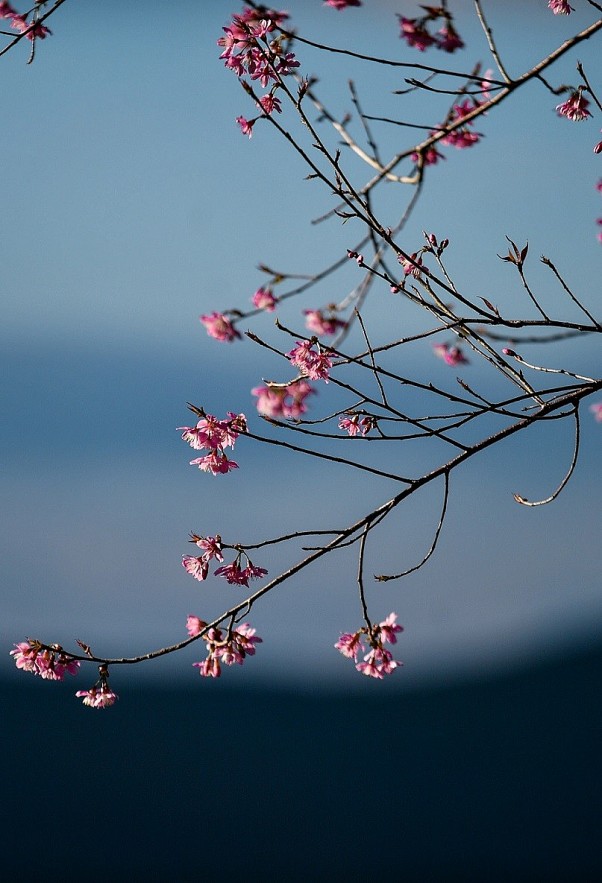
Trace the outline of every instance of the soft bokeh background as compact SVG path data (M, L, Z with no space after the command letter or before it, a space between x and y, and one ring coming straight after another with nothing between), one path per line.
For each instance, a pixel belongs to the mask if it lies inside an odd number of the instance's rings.
M464 782L480 773L468 763L479 706L493 728L507 722L507 744L532 735L530 754L507 760L538 788L537 770L573 777L562 765L564 750L584 758L592 743L559 736L544 768L532 763L541 745L541 708L554 701L545 672L557 679L562 660L586 654L570 671L585 690L600 669L595 647L602 617L600 582L600 427L584 418L581 462L575 476L555 505L530 511L516 505L511 492L544 497L559 483L571 456L569 424L536 429L489 452L457 473L438 553L426 568L403 582L369 587L375 619L395 609L406 629L398 651L406 666L386 684L368 684L331 647L340 632L360 625L353 558L341 554L286 584L253 610L251 620L265 640L256 657L209 686L191 669L197 650L113 675L121 699L112 724L69 702L72 685L25 684L7 656L11 643L32 635L69 645L80 637L101 654L133 654L180 640L190 611L209 619L236 597L232 587L198 585L179 567L189 530L249 543L289 526L346 524L389 495L385 484L287 455L242 442L236 448L237 473L216 479L195 470L175 428L188 421L187 400L220 414L228 410L254 412L250 388L279 370L274 359L245 342L227 346L206 338L197 316L232 305L244 309L262 280L258 262L293 272L315 272L359 238L350 224L309 225L331 203L292 153L259 123L250 142L239 134L235 116L250 113L246 96L217 58L216 40L232 9L225 2L65 3L30 67L23 47L1 59L3 81L2 378L3 510L2 675L13 720L51 721L53 757L62 756L61 726L71 727L81 765L63 771L69 782L85 776L99 731L127 769L123 746L141 738L127 708L133 695L164 697L140 714L146 729L161 717L160 747L144 759L149 771L164 763L172 785L185 774L168 745L193 738L179 711L194 703L216 746L224 727L250 741L249 754L232 745L237 773L263 785L255 761L285 738L284 769L296 757L295 782L308 775L316 790L305 806L288 797L292 821L329 799L316 782L357 781L363 812L382 812L369 769L391 729L413 720L411 731L382 755L399 765L395 784L403 783L401 749L413 764L427 731L444 728L431 750L438 769L454 769L460 752L468 751ZM561 315L574 315L535 258L549 254L592 310L598 308L600 250L595 238L600 160L590 149L599 137L596 120L577 125L555 117L556 98L535 83L477 126L486 136L474 151L453 151L435 170L403 239L409 251L419 247L423 228L451 239L450 263L461 285L511 310L524 298L509 267L498 262L507 236L531 246L531 272L544 301ZM416 15L414 4L373 1L339 14L317 2L290 4L293 21L306 36L406 60L430 61L400 44L394 12ZM432 109L422 96L391 97L403 85L403 72L323 58L299 46L303 73L319 73L321 93L336 116L352 109L345 82L354 77L366 111L433 124ZM511 72L517 74L593 19L584 2L571 17L553 16L543 3L488 4L492 23ZM400 510L369 553L369 573L400 569L416 561L428 547L439 509L442 488L432 488ZM413 329L415 320L384 292L375 292L365 316L374 343ZM352 266L283 313L288 324L301 328L297 309L341 299L358 279ZM599 376L600 362L593 340L558 346L547 362ZM195 799L213 819L233 801L255 801L228 778L223 752L211 759L226 772L215 807L200 777ZM425 347L412 350L408 371L452 388L455 375ZM548 76L555 83L575 83L577 57L599 81L599 46L584 44ZM456 21L469 50L459 69L487 54L469 2L459 2ZM299 710L303 726L282 727L276 708L294 708L293 692L323 690ZM258 736L253 706L237 717L238 689L252 689L266 734ZM489 803L478 786L461 813L467 827ZM393 224L403 204L398 188L388 187L380 208ZM440 702L465 722L470 741L450 736ZM46 800L58 800L56 768L36 771ZM391 151L409 142L403 130L374 127ZM324 708L325 750L302 768L308 741L321 737ZM292 560L281 553L255 560L273 573ZM351 745L344 719L374 735ZM547 659L545 668L526 687L519 674ZM419 831L443 796L435 783ZM91 794L114 785L100 775L89 779ZM420 451L407 448L408 473L419 466ZM329 780L335 742L345 757ZM10 769L33 769L27 750ZM419 787L398 798L410 811ZM498 692L464 683L506 683ZM142 792L132 784L132 815ZM508 696L529 697L518 711ZM563 697L575 694L569 673ZM291 820L288 839L301 834ZM267 316L260 332L273 335ZM486 791L500 785L493 772ZM573 703L573 722L584 711Z

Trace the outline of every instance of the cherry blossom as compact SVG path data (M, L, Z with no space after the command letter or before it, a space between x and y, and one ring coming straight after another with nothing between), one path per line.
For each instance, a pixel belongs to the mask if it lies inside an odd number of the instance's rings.
M572 121L582 121L593 115L588 109L589 101L583 97L582 90L578 89L572 93L570 97L563 103L555 107L558 114L567 118Z
M270 115L274 110L281 114L282 112L281 100L270 92L259 99L258 104L265 114Z
M213 475L226 474L234 469L238 468L238 464L234 461L228 460L227 456L220 450L212 450L210 453L202 457L196 458L190 461L190 465L196 465L203 471L212 473Z
M412 260L409 260L400 255L398 257L398 262L404 267L404 276L412 275L416 278L419 278L421 274L422 260L418 253L414 253L410 256Z
M594 153L598 154L602 152L602 140L595 145L593 149Z
M242 135L247 135L250 139L252 136L252 130L254 125L257 120L256 118L252 120L248 120L242 116L236 117L236 121L240 127Z
M6 0L1 0L0 5L0 19L6 19L11 21L11 27L23 34L27 31L26 36L28 40L32 41L37 38L44 39L47 35L52 34L50 30L40 22L33 20L27 23L27 16L16 12Z
M433 345L433 349L436 355L443 359L447 364L453 367L462 364L468 364L469 360L465 356L459 347L445 343L442 343Z
M363 632L359 631L354 633L345 633L341 634L340 639L334 644L335 648L339 650L341 654L356 661L358 656L363 650L361 641Z
M220 341L231 342L237 338L241 337L240 333L236 330L231 320L221 313L214 311L212 314L200 316L200 321L205 327L208 335Z
M249 579L256 579L265 576L268 572L266 569L254 566L247 558L248 563L246 567L242 568L240 562L240 554L234 561L229 564L217 568L215 572L215 576L223 576L229 584L238 585L248 587L248 583Z
M193 578L199 581L203 581L207 578L209 565L208 559L204 556L197 557L186 555L182 555L182 565L189 574L193 576Z
M208 562L214 558L219 561L223 561L223 556L221 550L221 537L218 535L214 537L209 536L205 537L200 537L193 534L193 540L198 547L205 551L204 552L203 556Z
M346 322L338 318L332 312L327 317L322 310L316 309L307 309L302 312L306 317L306 326L308 330L317 335L334 335L340 329L346 327Z
M437 149L436 145L430 145L423 153L416 152L412 153L411 158L413 162L419 162L421 155L423 158L424 165L434 165L440 160L444 160L447 158Z
M41 677L46 680L63 681L66 673L76 675L81 663L67 654L57 645L53 645L53 648L44 648L36 641L27 641L14 645L14 649L8 652L13 656L17 668Z
M307 411L306 398L316 392L307 381L301 379L293 382L284 387L265 386L252 388L252 394L258 398L256 405L258 412L267 417L291 419L297 419Z
M362 5L360 0L325 0L324 4L340 11L346 8L351 7L358 7Z
M205 621L201 620L198 616L192 615L188 615L186 624L186 628L190 637L195 637L199 635L202 630L207 624Z
M397 643L396 634L403 632L403 626L396 624L397 616L393 611L387 616L385 620L379 623L379 626L381 639L387 643L393 644Z
M251 299L254 306L259 309L262 309L268 312L274 312L277 303L277 299L274 296L270 288L266 288L260 287L253 295Z
M110 690L107 684L103 684L99 687L93 687L88 690L78 691L75 696L82 698L83 704L87 706L99 709L109 707L113 705L119 697L114 692Z
M334 646L344 656L354 660L357 671L367 676L377 679L383 679L385 674L390 674L402 664L393 659L391 652L383 647L383 642L393 644L397 643L396 635L404 629L396 623L397 615L392 612L378 625L367 627L366 625L354 633L343 633ZM367 650L361 662L357 662L358 657Z
M242 665L246 657L255 655L255 645L262 642L261 638L256 635L256 630L246 622L224 636L222 629L211 628L202 638L206 643L208 656L204 661L192 663L194 667L198 667L201 676L217 678L221 676L221 663L229 666L235 664ZM192 628L194 628L197 617L188 616L187 626L192 619Z
M435 43L435 40L427 31L419 19L409 19L400 15L398 17L400 25L400 38L405 40L409 46L417 49L423 51Z
M549 0L548 6L552 11L555 15L562 14L569 15L575 9L570 6L567 0Z
M365 436L375 425L374 417L366 416L360 419L359 414L354 414L350 416L341 416L339 419L339 428L345 430L349 435L353 437L359 434Z
M458 49L464 48L464 44L460 37L451 24L450 22L437 33L435 38L437 48L447 52L452 53Z
M315 337L308 341L297 341L296 347L288 353L288 357L292 364L296 367L305 375L311 379L315 380L322 379L328 382L328 375L329 371L332 366L332 361L328 355L320 350L319 343L317 351L313 349Z

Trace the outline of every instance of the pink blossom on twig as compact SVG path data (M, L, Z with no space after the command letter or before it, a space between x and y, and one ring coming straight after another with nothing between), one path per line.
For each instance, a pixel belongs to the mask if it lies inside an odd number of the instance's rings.
M548 4L549 10L550 8L555 15L561 14L564 15L569 15L575 9L569 5L568 0L549 0Z
M447 364L453 367L463 364L468 364L469 361L459 347L445 343L441 343L433 345L433 349L436 355L443 359Z
M240 333L236 330L231 320L223 314L215 311L212 314L200 316L200 321L205 327L208 335L220 341L231 342L237 338L241 337Z
M564 102L555 107L558 115L563 116L572 121L582 121L593 115L588 109L589 103L588 99L584 98L580 88L572 93L570 97Z

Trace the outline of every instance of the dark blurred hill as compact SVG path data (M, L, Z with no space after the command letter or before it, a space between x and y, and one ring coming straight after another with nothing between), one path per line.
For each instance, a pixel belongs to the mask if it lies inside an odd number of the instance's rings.
M602 879L600 773L602 647L596 647L505 676L412 692L380 692L376 682L371 697L307 691L233 690L226 681L160 688L128 684L117 706L102 712L86 709L72 695L75 684L45 684L23 675L1 685L3 736L2 877L72 881L312 880L349 881L592 881Z

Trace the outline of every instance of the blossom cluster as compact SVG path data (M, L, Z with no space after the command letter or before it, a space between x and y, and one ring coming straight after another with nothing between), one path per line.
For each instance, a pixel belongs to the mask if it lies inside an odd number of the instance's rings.
M332 360L326 353L322 352L316 338L305 341L297 341L295 347L288 353L288 357L292 365L298 368L302 374L313 380L317 380L322 379L326 382L328 382L329 371L332 366ZM317 349L314 349L314 345L317 345Z
M346 8L351 7L358 7L362 5L360 0L325 0L325 5L329 6L340 11Z
M66 673L76 675L81 663L67 654L57 645L51 649L42 647L35 639L15 644L10 653L14 659L17 668L48 680L63 681Z
M83 704L89 707L100 709L109 707L113 705L119 697L109 687L105 679L103 679L100 684L94 686L88 690L83 690L76 693L77 697L82 698Z
M299 65L293 52L287 51L283 35L270 40L269 35L282 25L288 17L287 13L265 8L257 9L246 7L240 15L233 15L231 22L222 29L226 35L218 39L217 43L223 50L220 56L227 68L234 71L239 78L247 76L254 81L258 81L263 89L273 83L271 91L260 98L257 103L263 114L270 115L273 111L282 112L280 100L274 95L274 91L278 86L281 78L291 74ZM250 137L257 118L249 120L240 115L236 120L240 127L242 133Z
M469 360L458 346L445 343L440 343L433 346L433 350L436 355L445 361L445 363L453 367L463 364L468 364Z
M306 309L302 311L306 318L305 320L307 329L317 336L329 335L333 335L340 329L346 327L346 322L335 315L335 307L331 306L327 315L323 310L317 309Z
M403 631L403 627L396 623L397 618L396 614L392 612L380 623L369 628L363 627L354 633L343 633L334 645L345 657L353 659L357 670L367 676L378 679L383 679L384 675L392 673L401 663L393 659L392 653L382 645L386 643L393 645L397 643L397 634ZM358 663L358 657L363 654L363 660Z
M256 407L259 413L267 417L289 419L299 419L307 410L306 400L309 395L315 394L315 391L309 382L303 379L299 379L282 386L271 385L252 388L252 394L257 397Z
M27 14L18 14L6 0L0 0L0 19L10 20L10 26L22 34L25 34L28 40L33 41L37 38L43 39L52 32L41 23L34 19L28 23L27 18Z
M205 538L193 535L192 540L204 553L200 556L194 556L186 555L182 556L182 565L189 574L199 581L204 581L208 575L210 561L214 558L220 562L224 562L220 535ZM229 584L247 586L249 579L255 579L263 577L269 572L265 569L253 565L246 553L240 550L234 561L216 569L214 575L224 577ZM241 558L244 553L247 562L245 567L241 567Z
M400 38L406 41L408 46L423 51L432 46L449 53L453 53L458 49L463 48L464 44L453 25L451 15L444 7L428 6L421 6L426 11L426 15L419 18L409 19L402 15L398 16L400 27ZM445 20L443 26L434 33L430 31L428 26L437 22L441 19Z
M178 427L179 432L183 430L182 437L193 449L198 450L208 449L209 453L190 461L190 465L196 465L203 471L209 472L214 475L225 474L238 467L237 463L228 459L223 449L227 447L234 447L235 441L240 432L245 432L247 427L245 415L228 412L228 419L219 421L214 415L204 414L194 427Z
M339 428L346 431L349 436L353 437L359 434L364 437L376 424L376 419L371 416L367 416L360 418L359 414L348 414L339 418Z
M592 115L588 109L589 105L588 99L584 98L581 87L573 91L567 100L556 107L558 115L563 116L572 121L583 121Z
M193 667L198 667L200 675L204 677L220 677L222 663L229 666L235 664L242 665L246 657L255 655L255 645L262 642L261 638L255 635L256 630L246 622L237 628L224 633L222 629L211 628L202 637L207 647L207 656L205 660L193 663ZM193 615L188 615L186 627L190 637L198 637L207 623Z
M575 9L569 5L568 0L549 0L548 6L552 11L555 15L564 14L569 15Z

